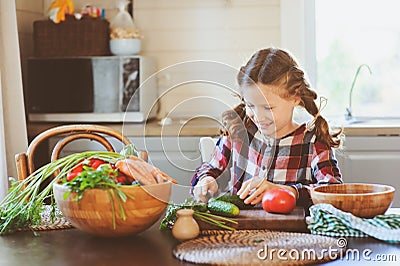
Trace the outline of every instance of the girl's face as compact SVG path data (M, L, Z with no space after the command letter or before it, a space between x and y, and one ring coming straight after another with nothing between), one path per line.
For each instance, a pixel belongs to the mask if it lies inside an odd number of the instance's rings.
M295 98L290 100L282 98L276 93L277 89L275 86L257 83L257 85L246 87L243 94L246 104L246 111L248 116L252 119L263 134L269 137L276 138L280 138L290 133L297 128L297 124L292 121L294 107L299 104L299 99Z

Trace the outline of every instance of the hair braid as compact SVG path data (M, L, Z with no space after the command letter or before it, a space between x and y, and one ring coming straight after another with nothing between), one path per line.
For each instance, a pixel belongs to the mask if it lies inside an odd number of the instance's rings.
M242 102L231 110L225 111L222 115L222 121L224 128L220 128L220 134L225 136L229 136L234 139L235 138L243 138L247 132L252 129L256 131L256 126L248 116L247 117L245 104L246 103Z
M280 78L279 82L279 86L280 96L284 98L299 97L300 101L299 105L305 108L306 111L314 117L314 127L316 136L318 140L325 144L329 147L333 147L335 148L340 147L341 143L340 137L342 130L332 133L331 135L328 122L320 115L320 111L315 101L318 95L314 90L310 89L310 83L306 80L304 72L296 65L291 67L287 70L285 78ZM281 88L283 87L287 90Z
M318 139L329 147L337 148L341 146L341 141L340 137L342 133L341 129L331 135L329 125L325 118L320 115L320 111L315 102L315 98L308 95L316 95L315 92L307 88L305 94L301 97L301 101L304 107L315 119L314 124L315 133Z

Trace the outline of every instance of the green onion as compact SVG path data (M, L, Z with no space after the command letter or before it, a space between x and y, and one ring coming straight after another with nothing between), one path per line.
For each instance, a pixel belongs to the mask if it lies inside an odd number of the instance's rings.
M212 224L224 229L231 230L235 230L235 228L225 225L225 222L219 221L222 217L220 216L212 215L211 217L210 213L194 211L194 216L207 223ZM237 224L237 222L229 219L227 219L229 222ZM219 220L215 220L218 219L220 219Z

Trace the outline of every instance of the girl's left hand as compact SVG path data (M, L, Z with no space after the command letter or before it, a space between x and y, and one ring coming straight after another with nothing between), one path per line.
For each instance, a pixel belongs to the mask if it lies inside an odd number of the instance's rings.
M252 178L244 182L243 183L240 189L237 193L237 194L241 199L245 199L244 202L246 204L250 204L254 205L262 201L262 198L265 192L277 186L271 182L267 181L266 179L262 179L255 177Z

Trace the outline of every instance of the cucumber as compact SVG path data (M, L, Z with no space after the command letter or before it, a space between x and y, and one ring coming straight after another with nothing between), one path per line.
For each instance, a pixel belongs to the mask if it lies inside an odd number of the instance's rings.
M223 195L218 197L217 196L216 200L220 200L222 201L231 203L235 205L240 209L250 209L254 207L254 205L249 204L245 204L243 199L239 199L241 198L237 195Z
M236 217L238 216L240 212L239 208L235 205L231 203L214 199L213 198L208 201L207 206L208 210L213 214L228 217Z

